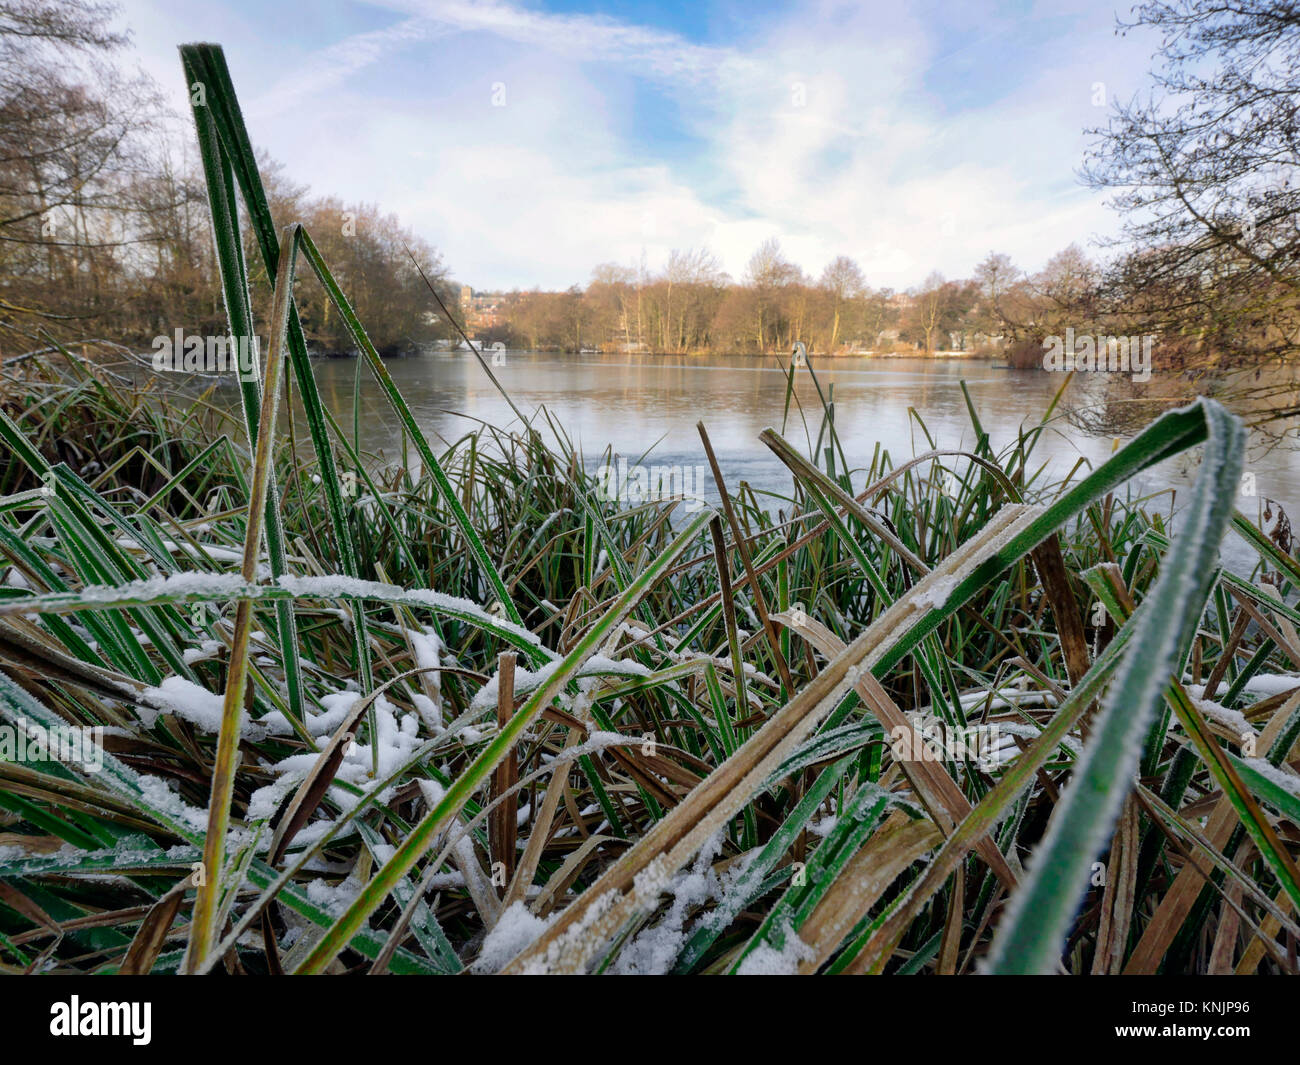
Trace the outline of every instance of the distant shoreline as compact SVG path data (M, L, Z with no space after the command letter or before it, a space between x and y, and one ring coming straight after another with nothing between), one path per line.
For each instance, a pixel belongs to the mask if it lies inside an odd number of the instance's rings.
M788 353L781 351L757 352L731 351L590 351L563 351L551 348L504 348L505 352L533 352L554 355L636 355L654 358L762 358L772 356L788 357ZM822 352L808 352L809 357L817 359L927 359L939 361L979 361L993 363L1004 361L1000 356L974 352L944 350L928 353L917 351ZM452 348L425 347L418 351L381 354L382 358L402 359L428 353L472 355L471 349L461 346ZM313 353L313 358L354 358L356 353L336 354ZM475 344L479 351L489 355L493 350L491 345Z

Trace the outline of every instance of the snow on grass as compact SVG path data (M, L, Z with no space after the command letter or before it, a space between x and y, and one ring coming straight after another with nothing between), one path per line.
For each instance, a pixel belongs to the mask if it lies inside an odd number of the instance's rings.
M135 781L144 799L151 807L162 812L179 824L184 824L194 831L206 833L208 818L207 810L191 806L176 792L171 789L167 780L145 773L137 773Z
M489 627L510 632L522 640L541 649L540 638L529 630L497 617L468 599L422 589L404 589L394 585L341 575L306 577L286 575L278 579L278 586L296 597L311 598L365 598L404 603L471 617Z
M395 772L410 759L420 744L418 733L419 720L413 712L402 713L380 694L373 703L376 734L372 743L353 742L347 746L334 779L357 785L365 785L376 779L383 779ZM309 731L319 730L318 739L331 734L346 716L359 696L351 692L341 692L323 697L322 703L327 705L327 713L316 716L309 721ZM319 756L316 751L287 756L269 768L277 774L304 774L310 771ZM330 795L346 808L356 804L358 797L334 788ZM375 772L376 758L379 766Z
M360 893L362 885L351 873L348 878L335 886L322 879L311 880L306 886L306 893L310 901L336 919L341 916Z
M188 648L183 651L182 658L186 665L192 665L199 661L215 657L225 646L217 640L203 640L198 648Z
M1002 720L990 723L989 727L995 729L998 734L1006 733L1008 737L1019 737L1029 740L1036 740L1042 733L1042 729L1027 723ZM1061 737L1058 745L1077 757L1081 754L1083 747L1076 737L1066 735ZM1010 759L1002 755L1007 749L1007 744L999 739L997 747L988 754L999 763ZM1020 749L1012 741L1010 755L1011 757Z
M273 584L250 584L234 573L186 572L111 585L88 585L73 593L56 593L22 598L0 603L0 613L28 612L44 603L98 605L167 602L190 597L203 600L257 599L277 588L295 598L346 599L371 599L393 603L400 602L462 617L489 628L508 633L523 643L544 651L539 638L530 630L497 617L470 600L425 589L405 589L398 586L341 575L308 577L283 575Z
M436 631L431 628L415 631L408 631L415 667L423 671L419 676L425 691L431 694L417 694L413 697L414 705L429 728L436 733L442 730L441 678L443 645Z
M684 651L674 651L667 648L654 647L653 652L672 663L692 663L702 668L707 664L712 664L717 670L730 674L735 666L729 652L716 656L701 652L688 650ZM747 661L742 664L746 679L755 680L774 690L779 690L780 685L773 677L759 670L751 663ZM646 643L651 637L649 631L633 623L625 622L619 625L619 633L627 635L636 643Z
M1275 766L1265 758L1242 759L1244 763L1274 784L1294 796L1300 799L1300 775L1286 768Z
M181 677L173 676L164 679L158 687L147 688L142 694L144 699L162 712L167 712L190 722L207 733L215 734L220 731L223 703L223 697L212 693L193 682ZM151 728L156 720L157 714L150 715L141 707L141 717L146 728ZM245 715L241 712L241 724L246 723Z
M1205 689L1203 685L1188 685L1187 690L1197 710L1204 716L1212 719L1240 736L1256 736L1255 729L1239 710L1228 708L1217 702L1203 698Z
M242 548L235 548L227 546L201 543L195 544L185 543L179 544L173 541L165 539L161 541L163 549L169 553L180 552L195 558L202 558L205 553L211 560L238 563L242 562L243 554ZM125 549L146 550L144 546L132 538L120 537L115 540L116 545Z
M723 885L711 866L722 846L723 834L718 832L700 850L690 869L682 871L666 881L659 877L654 863L636 878L635 889L638 896L653 896L665 891L673 897L666 913L653 925L642 930L619 954L612 970L616 974L637 975L662 975L669 971L686 942L687 936L684 926L688 913L711 900L722 900Z
M779 949L766 942L758 946L745 958L737 969L737 975L796 975L801 962L814 960L815 952L795 934L788 924L784 931L784 946Z
M588 682L603 675L638 676L647 678L652 672L640 663L627 660L615 660L599 655L592 655L576 675L580 685L584 679ZM544 687L564 661L558 658L534 671L516 667L514 677L514 690L516 697ZM472 699L470 710L481 711L496 705L499 691L499 671L493 674Z
M299 773L286 773L277 777L274 781L254 791L250 797L245 818L249 821L265 821L270 819L286 796L298 785L303 775Z
M918 590L912 601L918 610L943 607L960 582L960 578L951 575L927 578L929 582L927 586Z
M140 705L138 711L145 729L153 728L159 713L166 712L189 722L204 732L215 735L220 731L223 708L223 696L212 693L186 678L171 676L164 679L159 686L145 689L142 695L142 702L149 703L152 709ZM293 731L281 712L272 712L259 721L249 721L246 711L240 710L240 737L254 741L264 740L268 735L287 735Z
M556 915L546 919L539 918L529 911L523 901L516 901L504 910L496 924L486 936L478 958L469 969L475 973L496 973L513 958L536 941L547 928Z
M1293 691L1300 687L1300 676L1284 674L1257 674L1245 683L1244 690L1249 693L1263 698Z
M1010 686L1002 686L994 690L974 690L960 693L959 701L963 710L982 709L987 705L990 712L1014 707L1027 709L1045 707L1055 707L1059 701L1053 693L1040 690L1024 690ZM918 711L922 716L930 717L936 713L933 704L924 704Z
M109 603L120 601L149 601L191 596L219 599L235 598L247 589L257 590L257 586L247 585L239 574L219 574L199 572L186 572L128 582L120 585L88 585L75 594L77 599L88 604Z
M331 735L345 720L361 696L357 691L344 690L323 695L319 701L324 710L317 711L310 707L306 707L306 719L304 723L308 731L319 740Z
M21 844L0 846L0 869L12 862L24 861L24 871L31 871L34 865L37 869L49 868L54 869L77 863L99 860L110 861L119 865L128 865L156 858L164 852L145 836L133 835L119 840L114 847L95 850L84 850L69 842L64 842L57 850L47 851L30 850ZM186 856L193 853L193 848L185 847Z

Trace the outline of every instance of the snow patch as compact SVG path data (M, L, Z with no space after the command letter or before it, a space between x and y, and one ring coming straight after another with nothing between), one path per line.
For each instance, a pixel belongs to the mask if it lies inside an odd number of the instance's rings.
M512 959L538 939L543 934L554 918L542 919L531 913L522 901L517 900L502 913L498 921L485 938L478 959L469 967L473 973L496 973Z
M737 970L737 975L759 975L764 976L797 975L799 963L814 960L816 955L812 948L802 941L788 926L784 934L784 946L778 949L767 943L761 944L744 959Z

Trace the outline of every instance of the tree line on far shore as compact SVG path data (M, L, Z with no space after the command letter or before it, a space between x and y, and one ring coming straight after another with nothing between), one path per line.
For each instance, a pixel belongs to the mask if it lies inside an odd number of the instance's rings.
M727 276L709 249L672 250L661 271L606 262L593 270L588 286L559 291L479 293L461 304L465 328L484 342L531 349L760 354L789 351L800 341L809 351L829 354L954 352L1003 356L1019 364L1041 361L1042 340L1069 325L1082 326L1090 290L1097 285L1101 268L1074 245L1053 256L1042 270L1031 274L1018 269L1006 254L991 253L968 279L950 280L933 271L920 286L904 291L871 287L861 267L847 255L836 256L815 279L785 257L778 239L772 237L756 249L739 281Z

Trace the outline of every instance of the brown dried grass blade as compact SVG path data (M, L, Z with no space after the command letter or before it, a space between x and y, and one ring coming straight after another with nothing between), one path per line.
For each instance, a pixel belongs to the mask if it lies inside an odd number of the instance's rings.
M180 881L152 906L142 921L118 971L119 975L144 975L149 973L156 962L182 904L188 884L188 878Z

